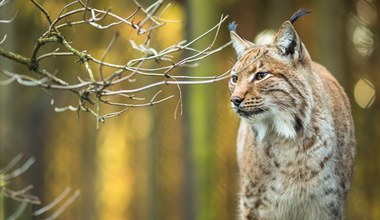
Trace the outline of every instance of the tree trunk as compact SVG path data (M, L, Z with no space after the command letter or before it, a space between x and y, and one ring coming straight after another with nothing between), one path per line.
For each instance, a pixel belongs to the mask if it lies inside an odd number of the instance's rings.
M345 6L341 0L334 1L326 0L319 0L316 6L319 7L316 9L318 18L315 27L316 28L315 33L316 33L319 51L318 62L324 65L337 79L342 85L345 85L344 55L345 37L346 32L345 27L346 17Z
M215 146L213 130L214 130L212 113L215 102L213 92L213 86L204 86L190 86L184 88L184 113L187 129L187 137L185 145L186 159L186 177L185 202L185 215L185 219L189 220L194 219L204 220L215 219L215 214L213 207L213 187L214 152ZM188 20L187 27L187 39L193 39L210 28L217 23L218 13L217 4L215 1L189 0L186 7ZM216 56L201 62L199 67L190 70L190 75L211 75L217 64ZM197 48L206 48L212 40L212 36L203 38L197 45Z

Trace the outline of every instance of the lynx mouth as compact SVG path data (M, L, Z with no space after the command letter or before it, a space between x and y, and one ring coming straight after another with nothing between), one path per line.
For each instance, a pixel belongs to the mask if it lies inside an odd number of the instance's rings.
M250 117L258 115L263 113L267 111L269 109L263 108L257 108L253 109L245 110L238 108L236 112L239 116L244 117Z

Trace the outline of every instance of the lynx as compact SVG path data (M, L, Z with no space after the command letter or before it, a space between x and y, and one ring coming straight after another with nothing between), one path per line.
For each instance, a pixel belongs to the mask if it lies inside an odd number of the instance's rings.
M336 80L323 66L312 61L306 48L292 24L309 11L300 10L281 25L272 42L266 45L257 45L242 38L236 32L236 24L230 25L230 37L238 58L231 71L231 78L229 85L232 109L240 116L241 120L237 138L237 152L240 177L240 198L239 211L240 219L249 220L257 219L274 220L332 220L343 219L345 197L350 186L354 163L355 148L354 127L348 98L342 88Z

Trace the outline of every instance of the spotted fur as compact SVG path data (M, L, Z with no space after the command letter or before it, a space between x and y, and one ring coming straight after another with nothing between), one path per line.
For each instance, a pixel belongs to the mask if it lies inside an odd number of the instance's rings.
M290 21L286 21L282 25L272 43L267 45L256 45L239 37L235 31L231 31L231 37L238 59L231 71L232 76L229 85L232 109L242 118L238 134L237 151L240 174L240 219L249 220L308 220L335 220L343 219L344 201L350 185L354 163L355 147L354 128L349 101L341 86L324 67L312 61L306 49Z

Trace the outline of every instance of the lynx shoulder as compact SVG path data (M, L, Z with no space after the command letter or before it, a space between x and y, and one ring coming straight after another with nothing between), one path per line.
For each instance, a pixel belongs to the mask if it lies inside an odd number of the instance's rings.
M230 32L232 43L238 58L231 71L229 86L231 93L231 108L242 118L238 134L237 151L240 174L240 219L284 219L295 220L313 219L317 220L330 219L343 219L345 197L350 186L354 163L355 147L354 126L348 99L343 89L331 74L321 65L313 62L306 48L293 26L293 22L307 12L299 11L281 25L272 43L265 45L257 45L242 38L236 32L236 25L231 25Z

